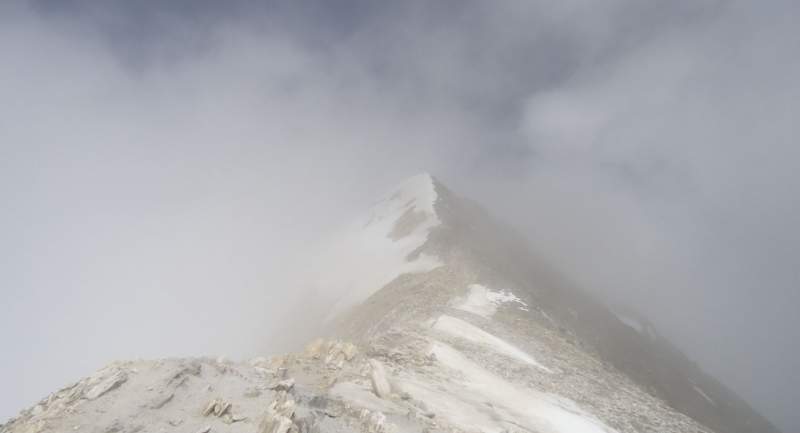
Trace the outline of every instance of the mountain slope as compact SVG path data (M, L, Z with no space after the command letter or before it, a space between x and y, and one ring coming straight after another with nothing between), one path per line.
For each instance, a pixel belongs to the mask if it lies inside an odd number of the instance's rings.
M478 205L455 195L432 177L428 178L436 192L435 219L440 222L430 228L427 242L412 254L436 256L443 264L428 273L406 275L392 282L339 322L341 335L358 340L371 340L404 322L423 322L456 312L465 319L530 347L534 351L564 359L573 351L575 356L566 362L554 361L561 371L576 371L577 357L599 361L603 374L591 375L585 370L579 374L584 377L576 383L564 376L551 377L554 392L584 399L602 411L611 410L602 387L591 387L589 383L622 374L637 390L667 404L677 411L714 430L722 432L777 432L775 428L734 393L702 371L664 338L644 318L613 312L565 279L529 250L520 236L497 222ZM629 419L642 418L639 402L632 401L618 409ZM649 427L646 419L630 424L634 431ZM518 302L496 302L512 295ZM493 315L484 314L488 309L497 311ZM649 428L660 429L654 421ZM476 308L463 308L464 303Z
M480 206L456 196L428 174L409 179L333 242L314 272L315 302L310 298L306 309L325 317L326 339L313 340L303 353L239 362L204 359L141 361L114 364L84 380L51 395L0 428L3 433L62 431L111 432L168 431L206 432L217 431L273 433L302 432L488 432L523 431L539 433L720 432L778 432L732 392L707 375L665 340L648 321L631 313L614 313L573 285L528 250L517 234L492 219Z

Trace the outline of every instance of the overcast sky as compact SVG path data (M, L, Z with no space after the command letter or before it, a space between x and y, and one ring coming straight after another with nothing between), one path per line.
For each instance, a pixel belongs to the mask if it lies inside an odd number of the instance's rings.
M433 172L454 190L483 202L494 214L518 227L553 263L610 303L628 303L647 315L692 358L738 392L787 432L800 430L796 404L800 399L800 321L796 311L800 304L800 121L800 7L792 1L652 0L364 1L55 1L3 2L0 6L0 206L0 344L0 419L8 417L59 387L119 358L214 354L243 357L279 349L264 342L272 330L285 328L287 308L299 299L295 276L302 272L309 245L346 222L397 181L421 171Z

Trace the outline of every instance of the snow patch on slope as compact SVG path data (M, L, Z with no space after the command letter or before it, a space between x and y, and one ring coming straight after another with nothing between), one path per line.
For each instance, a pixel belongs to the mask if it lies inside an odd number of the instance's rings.
M529 390L520 389L476 364L451 347L437 342L433 346L431 351L439 362L463 374L464 378L463 383L468 390L475 392L486 400L492 401L499 413L505 415L501 419L509 417L516 419L517 423L543 433L608 433L614 431L590 415L584 412L571 400L552 395Z
M704 392L701 388L696 385L693 384L692 386L694 390L710 403L714 405L716 405L716 404L713 399Z
M319 294L333 303L329 319L358 304L402 274L427 272L441 266L442 262L437 257L424 253L414 254L427 240L429 231L441 223L434 208L437 197L432 177L426 174L409 178L393 193L373 207L365 219L358 221L338 236L322 259L316 262L325 264L325 268L317 272L313 284Z
M424 402L427 407L441 417L466 431L476 431L495 433L524 429L541 433L614 433L615 431L581 409L571 400L533 390L519 388L474 363L452 347L439 342L434 342L431 351L440 365L457 372L458 376L451 376L447 382L434 383L418 376L403 380L402 388L414 398Z
M524 363L532 365L548 373L554 372L538 362L531 356L505 341L471 324L464 321L447 315L443 315L438 318L433 326L435 330L482 345L498 353L508 356Z
M641 334L645 334L645 326L640 322L634 318L621 314L617 314L617 318L624 324L629 327L632 328Z
M454 308L458 309L479 315L483 317L490 318L501 304L508 303L514 303L519 304L519 309L525 311L529 311L527 304L516 296L511 292L502 290L498 291L493 291L480 284L473 284L468 287L470 291L467 297Z
M628 314L618 311L612 311L614 314L622 323L638 332L640 334L654 340L658 339L659 337L658 333L652 324L632 314Z

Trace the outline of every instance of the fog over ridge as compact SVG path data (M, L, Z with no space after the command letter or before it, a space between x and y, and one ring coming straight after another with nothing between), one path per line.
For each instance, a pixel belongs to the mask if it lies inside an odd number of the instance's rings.
M50 391L114 359L217 353L244 358L265 349L264 337L285 320L285 306L299 301L296 284L310 245L350 221L392 185L420 171L431 171L453 190L482 202L492 213L514 225L561 270L611 303L628 303L645 314L689 356L734 389L787 432L800 428L793 406L800 384L793 369L800 361L797 319L800 235L795 227L800 199L796 115L800 98L798 7L788 0L757 4L740 1L607 2L600 6L591 1L425 2L237 2L95 2L73 1L8 2L0 7L0 92L5 102L0 112L0 238L1 335L7 355L2 361L0 416L7 418Z

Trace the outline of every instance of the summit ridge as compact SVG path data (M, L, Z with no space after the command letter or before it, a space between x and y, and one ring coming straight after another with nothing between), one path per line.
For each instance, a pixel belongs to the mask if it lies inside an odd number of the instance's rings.
M181 432L330 433L511 433L775 433L779 431L731 391L696 366L649 325L645 333L627 317L608 308L564 277L528 248L519 235L496 220L479 205L455 194L428 173L407 179L332 240L327 251L314 259L322 265L309 272L314 290L297 312L297 321L320 319L319 333L301 352L237 362L223 359L200 358L118 362L48 396L1 427L0 433L88 432L93 433Z

